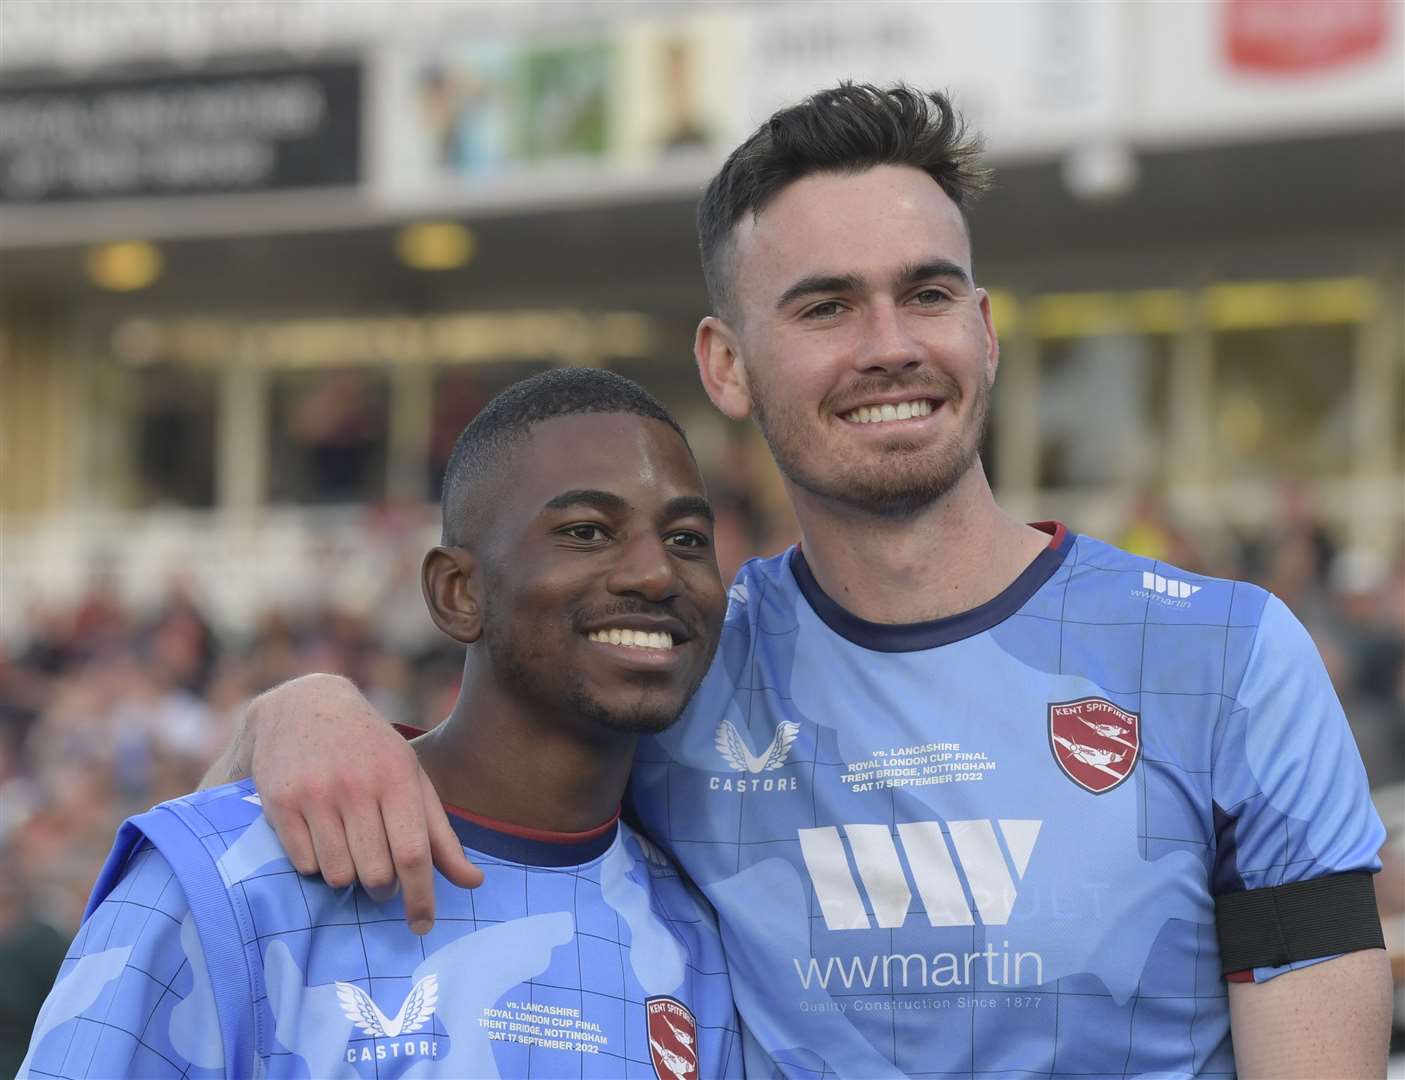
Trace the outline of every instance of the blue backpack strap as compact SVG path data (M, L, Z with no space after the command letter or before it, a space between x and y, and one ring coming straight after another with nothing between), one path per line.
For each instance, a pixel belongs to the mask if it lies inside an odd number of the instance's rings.
M146 835L129 819L120 826L113 846L97 878L84 912L82 921L86 923L120 880L130 859Z
M194 919L215 995L224 1044L226 1076L235 1077L252 1076L262 1043L261 1014L256 1005L256 983L261 983L256 944L245 946L254 941L247 913L236 906L237 902L221 876L214 857L201 839L200 817L194 809L180 801L163 804L124 822L93 890L84 918L88 918L120 879L130 858L143 840L150 840L170 865L182 887Z

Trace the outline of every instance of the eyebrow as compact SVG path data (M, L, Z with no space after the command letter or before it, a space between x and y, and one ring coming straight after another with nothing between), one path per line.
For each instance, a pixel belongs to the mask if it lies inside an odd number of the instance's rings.
M626 500L616 494L594 489L577 489L564 492L547 501L544 508L550 510L565 509L578 506L585 506L605 512L621 512L629 509L630 505Z
M919 281L943 277L957 279L963 286L970 287L970 276L962 266L946 259L939 258L919 263L908 264L899 272L897 280L902 285L910 285Z
M776 303L777 309L783 309L796 300L808 295L817 294L860 291L866 282L862 276L854 274L844 275L817 275L804 278L792 285L781 294Z
M665 518L672 519L689 516L697 516L705 519L710 523L714 522L715 516L711 506L707 499L700 496L679 496L670 500L665 506Z
M576 489L561 493L546 502L544 509L551 510L568 509L574 507L588 507L606 513L624 513L633 508L627 500L616 494L596 489ZM685 495L670 499L664 506L664 518L671 519L695 515L712 522L716 518L709 502L701 496Z
M861 291L866 285L865 277L857 274L837 274L833 275L814 275L799 280L783 292L776 302L776 309L782 309L804 296ZM963 267L947 259L937 258L923 262L906 264L899 272L897 279L899 286L907 286L922 280L941 277L954 278L968 288L970 284L970 276Z

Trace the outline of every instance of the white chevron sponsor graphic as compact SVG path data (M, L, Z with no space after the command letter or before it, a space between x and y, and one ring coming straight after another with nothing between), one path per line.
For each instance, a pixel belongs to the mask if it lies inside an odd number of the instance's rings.
M778 726L771 742L761 755L753 755L742 736L730 721L725 720L719 725L715 738L715 747L732 768L740 772L755 774L782 768L800 728L800 724L790 721L782 721Z
M1023 880L1042 822L1038 820L1002 819L997 822L982 820L948 822L945 835L939 822L904 822L895 827L929 923L934 926L973 925L975 921L962 880L962 873L982 924L1006 925L1019 892L996 835L997 823L1017 877ZM842 930L901 927L907 918L911 895L898 846L889 825L853 824L841 827L859 877L852 875L838 826L797 830L802 853L827 928Z
M1142 575L1143 581L1143 588L1149 591L1174 598L1186 599L1200 591L1204 587L1199 585L1193 585L1185 581L1167 578L1149 571L1144 571Z
M336 981L338 999L346 1016L365 1034L377 1038L394 1038L416 1032L430 1020L434 1012L438 996L438 974L429 974L414 985L394 1018L388 1018L365 991L351 983Z

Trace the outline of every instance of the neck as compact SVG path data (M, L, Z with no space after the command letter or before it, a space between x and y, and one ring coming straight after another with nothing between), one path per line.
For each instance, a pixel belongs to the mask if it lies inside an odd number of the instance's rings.
M996 504L978 459L954 487L937 501L910 516L887 518L837 505L787 484L799 523L806 560L823 592L853 614L871 622L898 624L945 618L973 609L1002 593L1049 542L1048 535L1009 516Z
M504 692L474 663L480 646L471 646L465 666L463 687L448 720L413 742L421 764L443 801L482 817L537 830L570 833L588 831L611 819L618 812L632 763L635 735L608 731L589 721L542 715Z

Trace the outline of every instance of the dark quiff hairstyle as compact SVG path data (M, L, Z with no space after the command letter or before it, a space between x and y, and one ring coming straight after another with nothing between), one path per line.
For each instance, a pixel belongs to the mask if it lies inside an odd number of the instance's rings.
M489 493L489 481L507 457L537 423L558 417L591 413L627 413L666 423L688 445L683 429L665 407L638 383L609 371L585 368L562 368L545 371L515 383L494 397L457 437L445 470L441 504L443 517L442 543L451 546L470 546L479 526L492 512L484 500Z
M846 81L774 114L729 156L719 173L710 181L698 208L698 228L704 275L714 312L726 319L734 309L730 278L730 239L735 225L747 214L757 215L788 185L814 173L858 173L878 165L907 165L927 172L962 212L989 184L989 172L978 164L983 145L979 136L968 134L963 120L944 93L924 93L900 83L887 89Z

